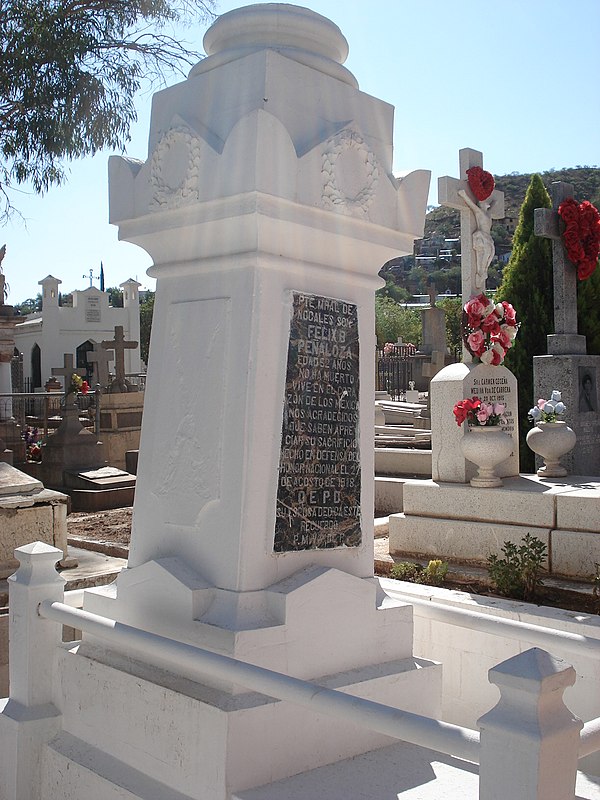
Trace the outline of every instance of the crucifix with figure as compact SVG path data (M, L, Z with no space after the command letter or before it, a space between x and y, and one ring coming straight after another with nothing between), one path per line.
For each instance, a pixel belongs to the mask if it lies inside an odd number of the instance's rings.
M72 375L75 374L81 377L85 377L87 373L86 368L76 368L74 365L73 353L65 353L63 357L63 368L52 368L50 373L54 376L60 376L64 377L64 382L65 398L69 393Z
M101 346L105 349L110 349L114 350L115 358L115 370L116 376L109 388L110 393L127 392L132 389L131 384L126 380L125 373L125 349L134 349L138 347L138 342L125 340L123 330L123 326L115 326L114 331L114 339L109 341L102 341Z
M562 222L558 213L558 209L562 202L573 196L573 186L564 182L558 181L551 184L552 209L542 208L534 210L534 233L538 236L552 239L554 313L554 335L547 335L547 349L549 355L574 354L586 354L586 337L578 334L577 305L577 268L568 258L562 239Z
M483 168L483 153L469 148L459 150L460 179L445 176L438 179L438 200L441 205L460 210L461 226L461 263L462 297L464 304L473 296L485 291L488 268L494 254L493 241L490 236L492 220L504 218L504 193L495 189L485 201L477 201L469 187L467 170L473 167Z

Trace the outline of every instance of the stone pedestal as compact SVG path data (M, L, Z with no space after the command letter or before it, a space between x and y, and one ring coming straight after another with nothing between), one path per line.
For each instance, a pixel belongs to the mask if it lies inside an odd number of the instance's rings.
M551 355L533 357L535 399L531 399L533 406L539 398L549 399L554 388L561 391L562 400L566 407L566 414L562 418L576 432L577 439L574 449L561 458L561 462L569 473L599 476L600 472L600 385L600 356L582 354L576 355ZM540 459L538 467L543 465Z
M589 581L593 576L595 562L600 562L600 536L597 531L597 511L600 500L600 480L589 476L570 476L554 481L542 479L536 475L523 475L503 479L503 486L496 489L478 489L471 486L432 481L406 482L403 488L403 513L389 516L390 553L397 556L419 556L425 558L440 558L454 562L486 566L488 555L500 555L504 541L510 541L518 545L527 533L541 539L548 548L549 560L545 567L551 574Z
M63 418L59 427L42 446L42 461L37 471L38 475L45 485L59 489L65 485L64 476L64 471L84 471L98 468L105 465L103 445L99 442L94 434L82 426L79 419L79 412L75 403L70 403L64 412Z
M77 562L67 557L67 529L66 522L68 497L64 494L46 489L41 482L21 472L8 464L0 463L0 579L5 579L17 569L19 563L14 557L15 549L26 544L35 539L60 549L63 554L62 566L75 566Z
M102 394L100 398L100 435L104 448L105 457L108 463L117 468L126 470L126 451L139 449L144 399L144 392L128 392L122 393Z

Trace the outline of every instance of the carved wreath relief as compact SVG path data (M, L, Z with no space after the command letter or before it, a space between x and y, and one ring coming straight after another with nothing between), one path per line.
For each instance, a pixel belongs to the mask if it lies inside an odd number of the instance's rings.
M323 182L322 201L324 207L349 216L360 217L368 217L369 208L374 198L375 190L378 181L379 173L375 155L370 151L361 135L349 129L345 129L328 140L322 162L322 176Z
M186 128L181 127L171 129L160 140L153 153L150 168L150 178L153 189L153 197L150 205L151 209L166 209L178 208L198 200L199 194L198 190L201 140Z

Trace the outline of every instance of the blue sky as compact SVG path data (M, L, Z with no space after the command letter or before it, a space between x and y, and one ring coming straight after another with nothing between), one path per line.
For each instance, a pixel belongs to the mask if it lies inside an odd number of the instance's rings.
M398 175L418 168L432 170L431 204L437 201L437 176L458 173L458 149L469 146L484 152L484 167L497 174L539 171L576 165L600 166L600 0L504 0L499 4L476 0L309 0L302 4L335 21L349 41L349 55L346 65L358 80L361 90L395 105L394 170ZM144 274L152 262L146 253L134 245L118 242L116 227L108 225L107 153L70 164L70 181L40 197L25 192L13 193L13 202L27 220L25 225L16 218L0 231L0 245L6 241L8 251L3 265L10 288L9 302L15 303L38 294L38 281L51 273L62 280L62 291L87 288L90 268L96 276L103 261L107 285L116 285L132 276L151 289L154 282ZM135 158L146 159L151 94L138 98L138 119L126 154ZM187 29L184 37L200 51L204 28ZM223 0L218 5L219 14L250 3Z

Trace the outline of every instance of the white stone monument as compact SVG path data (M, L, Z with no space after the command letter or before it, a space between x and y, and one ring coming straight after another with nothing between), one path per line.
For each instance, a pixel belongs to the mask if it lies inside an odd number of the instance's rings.
M462 363L449 365L435 375L430 384L431 425L432 433L432 478L436 481L466 483L476 474L476 467L464 458L459 444L465 432L456 425L452 412L455 403L469 396L479 396L482 400L506 403L509 422L509 433L513 436L514 448L511 457L496 468L496 472L501 478L519 473L517 388L515 378L509 370L502 366L489 367L482 364L475 365L469 352L464 347ZM461 210L462 296L464 305L473 295L485 292L487 269L493 253L486 252L485 269L483 269L478 241L486 236L483 228L494 219L504 217L504 195L496 189L486 201L477 201L469 187L467 172L471 167L483 167L483 158L481 152L466 148L459 152L460 178L440 177L438 185L439 202L443 205ZM488 223L481 221L484 215Z
M410 248L423 226L429 174L416 172L398 182L392 175L392 107L359 91L355 78L343 67L348 45L336 25L307 9L281 4L250 6L221 16L203 40L209 57L191 71L189 79L154 96L148 161L110 161L110 215L122 239L139 244L152 255L157 286L129 564L113 587L87 592L83 608L134 626L274 670L431 715L437 714L441 688L439 667L412 658L412 608L390 600L373 577L373 409L374 293L379 265ZM60 717L42 757L42 797L68 799L84 796L226 798L235 793L381 746L389 739L248 691L226 679L192 682L185 672L121 644L110 649L88 634L80 646L62 652L54 703Z

